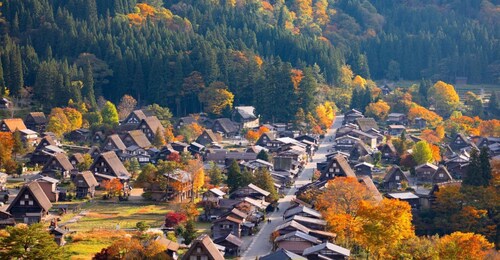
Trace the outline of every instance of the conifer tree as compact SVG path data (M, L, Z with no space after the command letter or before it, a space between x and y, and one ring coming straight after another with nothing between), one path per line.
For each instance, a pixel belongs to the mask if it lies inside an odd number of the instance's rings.
M94 110L97 108L97 104L95 95L94 90L94 81L93 74L91 66L89 62L87 62L84 66L83 72L84 74L83 83L82 94L83 98L89 102L89 104Z
M274 181L268 170L264 168L260 168L256 173L255 180L255 185L271 193L267 199L267 200L271 202L276 201L279 199L276 189L274 185Z
M231 192L234 191L242 186L242 176L239 165L238 164L236 160L233 160L230 165L227 171L227 178L226 182Z
M118 124L119 120L119 118L117 110L114 104L107 100L101 112L102 117L102 121L103 123L111 126L115 126Z

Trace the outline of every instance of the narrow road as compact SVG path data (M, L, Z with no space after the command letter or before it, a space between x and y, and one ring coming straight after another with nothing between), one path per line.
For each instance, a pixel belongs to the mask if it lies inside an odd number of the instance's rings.
M278 208L281 210L267 215L271 219L271 223L266 222L262 224L259 233L254 236L252 241L247 249L242 256L241 259L255 260L255 258L269 254L272 250L272 243L268 240L276 227L284 223L282 215L284 211L290 206L290 202L295 198L296 188L292 187L284 198L280 199ZM335 132L342 124L343 116L337 116L332 126L325 135L325 137L319 147L312 159L312 162L307 163L303 171L295 181L296 187L300 187L310 182L317 163L322 162L326 159L325 155L329 153L326 151L332 147Z

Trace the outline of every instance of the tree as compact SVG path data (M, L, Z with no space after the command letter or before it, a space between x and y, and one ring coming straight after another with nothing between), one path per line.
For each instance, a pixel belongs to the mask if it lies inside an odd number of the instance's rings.
M82 81L83 81L82 95L84 99L89 104L91 108L96 109L97 107L96 97L94 91L94 78L92 68L89 61L87 61L84 65L83 70L83 74L84 76Z
M257 171L255 175L255 185L269 192L270 192L270 195L265 199L270 202L274 202L278 200L279 198L278 194L274 185L274 181L268 170L266 168L262 168L258 170Z
M67 257L60 247L54 242L53 238L40 222L32 225L19 224L15 226L6 228L5 232L0 233L0 249L0 258L5 259L65 259Z
M493 249L493 244L488 242L484 236L472 233L455 232L441 238L438 243L439 257L442 259L455 259L459 260L474 259L485 259L488 250Z
M90 154L86 153L84 154L83 155L83 162L77 164L76 167L79 171L82 171L89 170L91 165L93 164L93 159Z
M245 137L249 142L254 143L260 138L260 136L258 132L252 130L248 130L245 136Z
M499 114L499 103L497 97L497 93L496 91L492 91L488 105L488 110L492 115L492 117L498 116Z
M211 184L217 187L221 185L223 183L224 179L224 177L221 170L214 162L210 162L210 168L209 172L210 184Z
M66 130L68 131L72 131L78 129L82 127L83 119L82 114L77 110L73 108L67 107L63 109L64 114L65 114L67 119L69 123L69 129Z
M429 145L426 141L423 140L416 143L413 149L413 157L415 161L418 165L429 162L433 162L433 153Z
M113 197L117 195L118 194L120 194L123 189L123 185L118 178L115 178L111 180L104 180L102 183L102 185L110 197Z
M186 166L186 170L191 176L192 184L194 195L197 195L205 183L205 176L203 164L202 160L199 158L195 158L197 159L189 160L187 165ZM194 201L194 197L193 195L193 199Z
M103 123L112 126L114 126L118 125L119 119L118 113L116 108L114 104L107 100L102 110L101 109L101 114L103 122Z
M129 237L125 237L116 241L111 245L107 249L108 259L138 259L144 253L144 249L139 240L134 238Z
M199 98L204 105L205 112L210 113L216 115L221 115L224 110L228 108L232 108L234 97L233 93L231 93L223 83L219 82L213 82L201 93Z
M269 154L263 149L258 153L256 158L259 159L269 162L270 162Z
M171 128L171 123L170 121L172 117L172 114L168 107L161 107L160 105L156 104L151 104L153 105L149 105L146 109L151 112L157 117L164 127L164 128L169 129Z
M469 164L467 168L467 173L463 180L463 185L478 186L488 186L492 177L491 172L491 167L488 158L488 150L482 147L481 152L479 152L473 148L470 154Z
M185 228L185 229L182 235L182 236L184 240L184 244L185 244L189 245L197 236L197 232L195 228L195 224L193 220L190 220L186 223Z
M165 226L170 228L174 228L179 225L183 223L187 220L187 216L183 213L176 212L170 211L172 212L168 212L165 217Z
M232 192L241 187L242 181L242 175L237 161L233 160L230 165L227 171L227 178L226 182L231 192Z
M120 100L120 102L117 107L119 115L119 119L122 120L126 118L135 108L137 106L137 102L132 96L128 95L124 95Z
M481 121L478 127L480 132L480 135L484 137L496 136L500 136L500 120L496 119L491 119L493 120L487 120Z
M143 232L149 229L151 227L148 225L143 221L140 221L136 223L136 228L141 232Z
M165 145L166 143L164 133L158 127L155 132L153 141L152 143L154 146L159 148Z
M371 203L375 202L372 193L364 185L360 184L356 178L345 177L338 177L333 180L328 182L328 184L321 194L317 196L315 205L316 209L320 211L328 223L328 230L337 234L338 242L348 247L350 247L355 240L357 240L359 224L358 212L362 202L367 201Z
M24 153L25 149L24 144L21 139L21 135L19 131L15 131L12 135L13 141L13 145L12 149L13 157L16 158L16 156Z
M421 118L425 120L426 120L427 124L432 127L436 127L438 124L442 122L443 118L434 112L427 109L414 103L413 103L412 107L409 109L408 114L408 119L412 121L413 121L417 118Z
M428 91L428 98L432 100L438 114L445 116L449 116L454 110L456 110L460 102L459 97L453 86L442 81L437 81Z
M384 101L380 100L375 103L370 103L365 109L367 116L372 116L379 120L385 120L387 117L390 110L390 106Z
M411 207L406 201L394 200L384 198L379 204L375 205L362 201L359 210L359 216L361 220L361 227L360 234L358 241L361 245L367 249L369 253L374 255L376 259L381 259L390 258L390 253L403 241L415 236L412 224L412 218Z
M8 132L0 132L0 167L6 166L5 165L5 163L11 160L12 156L13 146L14 148L14 139L12 133Z

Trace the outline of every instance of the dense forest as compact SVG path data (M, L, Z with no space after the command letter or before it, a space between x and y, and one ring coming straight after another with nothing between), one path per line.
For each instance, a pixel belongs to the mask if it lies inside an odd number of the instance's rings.
M500 80L499 10L497 0L428 0L422 1L370 0L163 0L4 0L1 9L0 86L4 95L8 92L10 96L31 96L39 108L49 112L51 107L65 105L70 98L75 102L84 102L94 110L100 97L116 102L125 94L131 94L142 104L156 103L168 107L178 116L200 111L204 107L202 97L211 98L210 91L215 93L223 89L234 96L234 105L254 105L265 120L291 121L300 107L307 112L330 97L346 95L345 104L349 104L352 94L342 90L346 75L352 79L359 74L363 79L416 80L426 79L454 81L456 77L466 77L469 82L498 84Z

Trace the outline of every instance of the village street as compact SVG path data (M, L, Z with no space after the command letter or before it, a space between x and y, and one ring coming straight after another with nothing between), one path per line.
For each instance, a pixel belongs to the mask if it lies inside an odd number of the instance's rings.
M342 124L343 116L337 116L332 126L325 135L325 137L319 147L312 159L314 159L306 164L304 169L295 182L296 187L292 187L284 198L279 200L279 211L275 211L267 216L271 219L271 223L266 222L261 225L259 233L252 237L247 237L249 240L245 239L245 243L250 243L243 246L247 249L242 255L242 259L254 260L257 257L269 254L272 250L272 244L269 240L271 234L276 227L284 223L283 216L283 212L290 206L290 202L295 198L295 193L298 188L310 182L317 163L324 161L329 149L331 149L334 139L333 137L336 131Z

